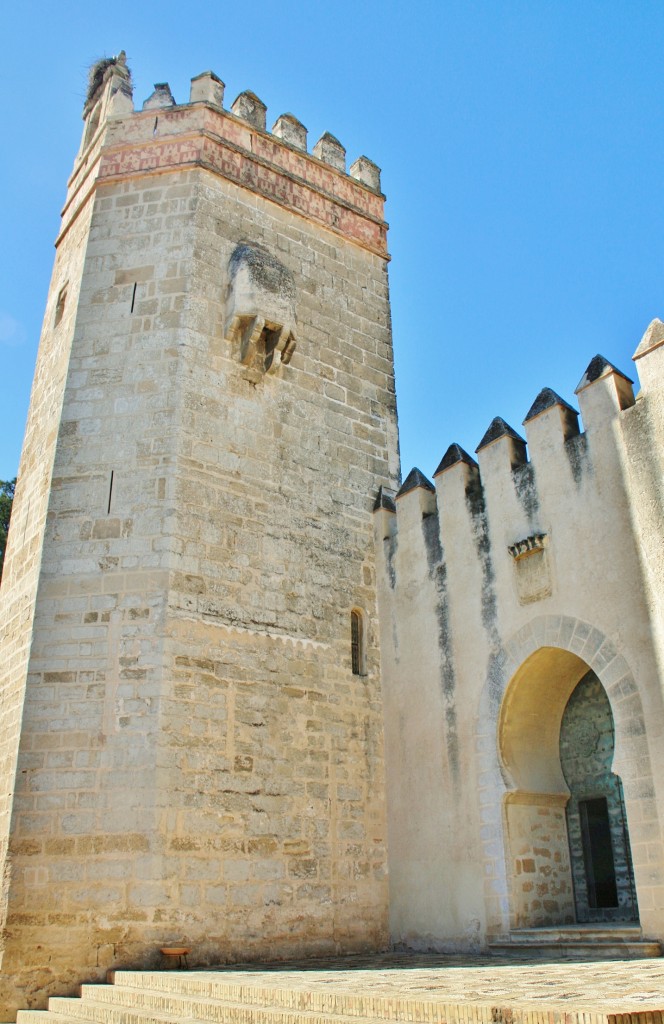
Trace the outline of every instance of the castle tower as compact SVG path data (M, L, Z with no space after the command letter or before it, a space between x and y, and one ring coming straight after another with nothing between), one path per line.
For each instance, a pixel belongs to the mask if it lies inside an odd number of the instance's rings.
M387 940L383 761L371 501L377 480L395 486L398 472L386 241L378 168L363 156L345 171L345 150L329 133L308 154L305 127L286 113L266 132L265 105L248 91L224 110L224 84L210 71L192 80L190 102L178 105L162 83L136 113L124 54L94 66L84 113L83 142L70 178L45 316L2 588L2 665L3 1007L36 1006L115 965L157 965L162 944L191 944L194 962L376 948Z

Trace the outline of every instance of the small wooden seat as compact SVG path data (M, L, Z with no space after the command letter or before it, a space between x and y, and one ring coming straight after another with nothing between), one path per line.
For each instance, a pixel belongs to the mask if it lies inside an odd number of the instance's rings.
M188 969L187 956L191 951L189 947L164 947L160 949L162 956L169 960L173 960L178 959L178 968L181 969Z

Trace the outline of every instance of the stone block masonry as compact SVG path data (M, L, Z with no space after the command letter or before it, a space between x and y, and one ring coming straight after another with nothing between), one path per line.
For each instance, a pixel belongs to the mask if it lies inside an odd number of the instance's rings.
M12 647L3 646L3 678L12 698L3 740L6 831L12 835L5 871L6 925L2 977L5 1013L24 1005L43 1006L49 992L67 993L83 978L103 978L106 968L159 964L159 946L183 943L192 947L191 962L382 948L388 939L381 701L370 495L377 476L394 484L399 479L382 195L327 164L206 101L139 112L127 111L117 64L106 68L98 92L88 101L84 143L70 180L25 446L2 605L14 626ZM242 244L271 257L295 283L296 348L288 364L277 353L268 373L243 362L240 342L226 334L232 253ZM350 609L362 608L368 625L365 675L351 672ZM248 312L266 326L256 343L267 365L277 303ZM66 284L68 309L57 330L52 327L52 307ZM41 490L38 516L27 510L31 471ZM55 341L67 331L57 374L51 371ZM30 563L20 545L21 523L29 522L25 543L35 547Z

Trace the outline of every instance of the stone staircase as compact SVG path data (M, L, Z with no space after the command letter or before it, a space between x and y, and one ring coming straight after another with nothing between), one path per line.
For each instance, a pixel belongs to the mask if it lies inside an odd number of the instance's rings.
M367 1009L356 996L304 993L297 989L270 988L225 982L224 975L205 972L145 974L118 971L112 985L81 985L81 998L50 998L48 1011L19 1011L16 1024L151 1024L175 1024L181 1022L223 1022L229 1024L367 1024L375 1019L383 1021L391 1018L367 1016L361 1011Z
M51 997L48 1010L19 1010L16 1024L227 1024L490 1024L617 1024L617 1014L622 1014L622 1024L653 1024L664 1019L664 959L620 960L601 964L569 961L546 963L526 957L474 956L393 953L284 964L267 964L209 970L132 971L118 970L109 973L109 984L82 984L79 998Z
M401 998L383 998L370 992L343 992L332 986L320 990L306 987L307 970L303 970L296 980L284 986L273 976L274 984L268 984L271 975L260 975L254 982L250 971L240 979L237 972L188 971L158 972L109 972L112 985L82 984L79 998L54 997L49 1000L49 1009L42 1011L18 1011L17 1024L169 1024L215 1022L226 1024L384 1024L401 1020L418 1020L413 1013L413 1000L406 995ZM424 1020L429 1024L445 1024L448 1016L432 1003ZM342 984L342 975L335 974Z
M578 925L514 930L511 934L509 941L490 943L491 953L502 955L515 955L549 959L568 958L579 960L640 959L662 956L662 948L659 942L644 940L640 926L636 925Z

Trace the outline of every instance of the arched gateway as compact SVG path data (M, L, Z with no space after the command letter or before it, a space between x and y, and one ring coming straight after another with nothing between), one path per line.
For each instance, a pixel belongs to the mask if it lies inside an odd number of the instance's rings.
M542 647L527 660L509 684L502 703L499 721L499 744L504 771L510 787L505 797L506 856L510 881L513 923L516 928L550 925L638 919L631 856L621 779L611 771L614 754L614 723L609 701L601 682L584 660L568 651Z
M648 873L644 856L650 813L647 796L652 780L640 697L628 665L606 637L582 621L548 616L523 629L506 649L510 654L498 663L484 693L478 744L486 778L494 781L482 790L486 870L494 875L494 890L505 895L493 904L492 928L496 933L528 928L603 922L638 922L638 898L647 891ZM504 856L496 858L497 840ZM639 873L643 883L637 894Z

